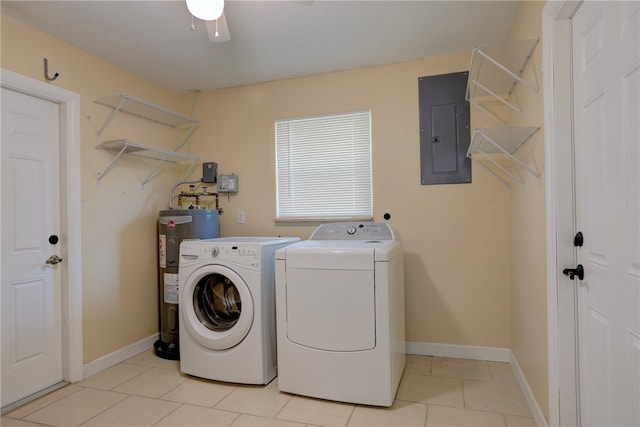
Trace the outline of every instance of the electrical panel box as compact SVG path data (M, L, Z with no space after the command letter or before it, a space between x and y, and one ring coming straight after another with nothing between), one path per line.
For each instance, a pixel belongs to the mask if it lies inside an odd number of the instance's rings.
M470 113L469 102L465 99L468 72L455 73L419 78L419 104L421 185L471 183L471 160L466 155L470 142Z
M217 193L238 193L238 176L235 174L230 174L228 175L217 175Z
M215 183L217 175L217 163L213 162L203 162L202 181L204 183Z

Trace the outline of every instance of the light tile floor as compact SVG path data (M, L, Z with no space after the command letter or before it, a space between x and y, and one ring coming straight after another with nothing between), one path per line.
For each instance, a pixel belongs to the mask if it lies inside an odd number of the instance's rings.
M427 426L536 426L509 363L408 355L405 371L392 408L383 408L334 402L298 396L278 391L277 378L267 386L250 386L210 381L180 374L178 362L158 358L149 350L80 382L60 389L2 416L0 424L4 427L66 426L181 426L273 426L277 427L328 426Z

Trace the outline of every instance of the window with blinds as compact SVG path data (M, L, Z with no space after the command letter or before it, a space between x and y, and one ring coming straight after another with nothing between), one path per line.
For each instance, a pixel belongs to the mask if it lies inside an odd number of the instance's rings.
M292 119L276 121L275 126L276 156L276 220L304 220L372 219L371 111L364 111L324 116Z

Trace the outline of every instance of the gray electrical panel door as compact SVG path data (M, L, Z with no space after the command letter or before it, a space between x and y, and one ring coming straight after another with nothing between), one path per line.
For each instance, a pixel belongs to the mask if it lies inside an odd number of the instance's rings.
M420 141L421 185L471 183L471 161L466 155L470 142L470 114L469 103L465 100L468 72L455 73L419 78L419 105Z

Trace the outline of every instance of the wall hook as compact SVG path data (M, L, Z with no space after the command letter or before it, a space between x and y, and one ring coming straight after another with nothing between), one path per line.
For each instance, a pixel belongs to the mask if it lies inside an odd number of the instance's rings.
M44 74L45 78L49 81L53 81L57 79L59 77L59 73L57 72L51 77L49 76L48 67L48 59L46 58L44 58Z

